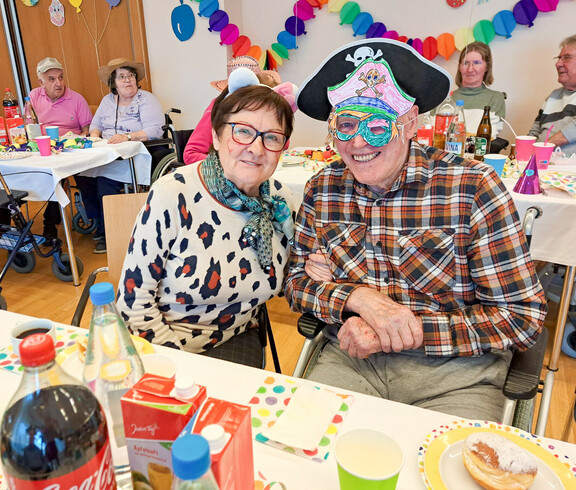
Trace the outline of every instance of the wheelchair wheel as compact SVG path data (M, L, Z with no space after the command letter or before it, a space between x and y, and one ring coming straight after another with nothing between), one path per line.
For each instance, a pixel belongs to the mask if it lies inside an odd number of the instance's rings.
M65 265L64 269L60 268L58 264L55 260L52 263L52 271L55 277L60 280L64 282L70 282L73 280L72 271L70 264L70 259L68 254L63 253L60 257L62 262ZM79 257L76 257L76 263L78 271L78 275L81 276L84 270L84 266L83 263Z
M85 235L93 233L96 230L97 226L93 219L89 219L85 222L80 213L76 213L72 219L72 228L77 232Z
M24 274L30 273L34 270L36 263L36 259L34 254L29 252L17 252L14 257L11 266L17 273Z
M151 184L167 173L169 173L170 166L177 161L177 157L176 153L172 153L165 156L157 165L152 174L151 179Z
M0 310L7 311L7 303L5 299L1 294L0 296Z

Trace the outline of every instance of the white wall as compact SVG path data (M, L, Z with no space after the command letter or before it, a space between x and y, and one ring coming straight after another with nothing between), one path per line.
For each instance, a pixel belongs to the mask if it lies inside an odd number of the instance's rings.
M180 4L178 0L144 0L144 6L153 89L165 107L180 107L184 113L176 122L179 128L193 127L216 92L207 84L211 80L226 77L227 48L219 45L219 34L207 32L208 20L196 16L196 32L189 41L182 43L172 33L170 19L171 9ZM576 0L560 0L556 12L539 13L532 28L518 24L510 39L498 36L490 44L493 53L495 81L491 88L507 92L507 119L519 135L527 132L543 100L558 84L553 59L558 53L558 43L567 36L576 34ZM491 0L480 3L476 0L469 0L462 7L455 9L448 6L445 0L356 0L364 11L370 12L376 20L409 37L436 37L444 32L454 33L460 28L475 25L479 20L490 19L500 10L511 10L518 0ZM289 80L299 85L311 74L321 61L339 46L364 37L353 37L352 26L340 26L339 14L328 12L326 5L320 10L315 9L316 18L306 21L307 35L299 36L300 49L290 51L290 59L278 70L284 80ZM293 0L220 0L233 22L240 26L241 33L249 36L253 43L266 48L276 41L276 36L283 28L286 18L292 15ZM291 140L293 146L322 144L326 133L325 125L298 112L295 133ZM455 76L459 52L455 51L449 61L437 57L433 60ZM197 14L199 3L186 1ZM511 133L505 129L501 136L512 140Z

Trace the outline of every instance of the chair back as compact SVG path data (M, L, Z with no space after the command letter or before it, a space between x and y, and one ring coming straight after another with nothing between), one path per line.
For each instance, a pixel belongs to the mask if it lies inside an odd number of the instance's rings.
M107 255L109 274L109 281L117 288L122 270L124 260L128 247L129 242L137 215L145 203L147 198L148 193L130 193L126 194L108 195L103 197L103 209L106 239Z
M187 143L190 137L194 130L195 129L189 129L185 130L178 130L174 132L174 143L177 159L177 161L183 163L183 154Z

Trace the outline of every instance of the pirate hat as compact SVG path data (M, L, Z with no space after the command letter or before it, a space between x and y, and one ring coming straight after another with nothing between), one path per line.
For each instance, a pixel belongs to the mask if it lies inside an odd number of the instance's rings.
M392 75L392 81L404 99L415 99L414 103L418 105L420 113L426 112L438 106L448 95L452 81L451 77L445 70L429 61L407 44L387 39L367 39L348 44L335 51L326 58L321 65L303 84L297 96L297 103L300 110L312 118L324 121L328 119L333 106L328 94L328 89L333 90L344 82L351 80L351 75L358 73L358 68L362 65L368 67L367 61L372 62L385 61ZM369 87L357 98L376 98L390 106L401 114L394 100L387 99L387 95L378 98L378 93L385 93L381 84L374 85L374 81L370 80L365 86Z

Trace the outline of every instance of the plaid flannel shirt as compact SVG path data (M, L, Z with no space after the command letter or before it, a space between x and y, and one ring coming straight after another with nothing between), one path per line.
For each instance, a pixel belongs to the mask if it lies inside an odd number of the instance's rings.
M393 300L410 308L423 321L425 354L432 356L478 356L493 349L504 350L514 346L523 351L533 344L541 330L546 312L546 301L532 262L516 208L507 190L491 167L412 142L408 161L390 190L380 196L356 180L342 162L335 162L311 178L306 187L303 203L297 218L295 239L286 286L286 296L293 310L310 313L330 324L341 324L344 306L350 293L357 287L372 287L386 294ZM319 248L329 261L334 280L330 283L312 281L304 271L305 259Z

